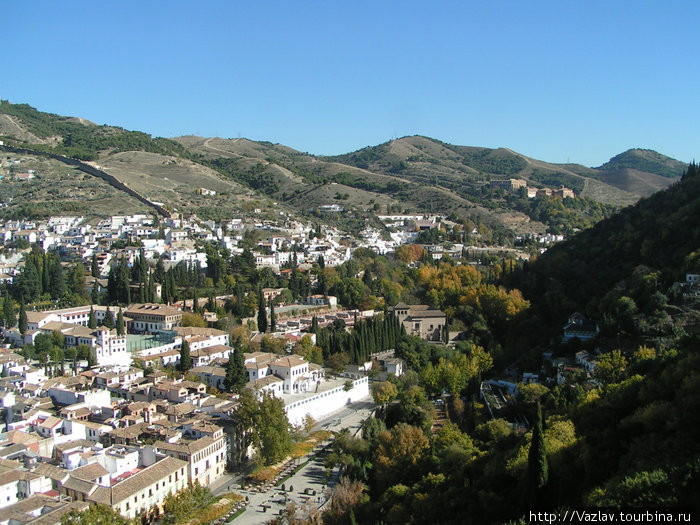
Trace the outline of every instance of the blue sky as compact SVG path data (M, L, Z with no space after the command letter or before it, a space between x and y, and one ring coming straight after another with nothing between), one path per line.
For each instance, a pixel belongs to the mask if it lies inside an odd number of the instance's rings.
M631 147L651 148L686 162L698 157L700 107L698 61L700 57L700 3L689 1L524 1L460 2L302 1L296 2L170 1L3 2L0 6L3 22L1 54L0 99L27 103L42 110L169 137L188 134L274 141L315 154L339 154L407 135L419 134L462 145L510 148L526 155L551 162L576 162L594 167Z

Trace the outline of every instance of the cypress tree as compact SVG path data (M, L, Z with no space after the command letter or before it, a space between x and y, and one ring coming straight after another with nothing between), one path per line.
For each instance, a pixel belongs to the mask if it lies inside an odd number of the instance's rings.
M147 281L147 301L150 303L156 303L155 285L153 277L153 274L149 271Z
M138 269L138 279L145 289L146 286L147 272L147 265L143 248L141 247L138 260L139 264Z
M54 300L62 298L66 292L66 284L65 275L62 266L58 261L54 261L49 270L49 287L48 291Z
M259 294L259 298L258 305L259 303L257 322L258 320L258 331L262 333L266 332L268 327L267 315L265 303L263 298L262 291Z
M270 331L275 333L276 329L276 316L274 308L274 305L272 301L270 301Z
M234 345L233 349L229 354L224 383L226 391L238 393L245 385L247 381L247 375L245 367L243 352L239 342L237 341Z
M94 252L92 257L91 264L91 276L97 278L101 277L100 276L98 261L96 252Z
M3 301L3 318L5 323L5 327L8 328L14 327L17 321L16 310L15 311L14 301L9 293L9 289L6 285L4 288Z
M193 296L192 309L193 313L200 313L199 304L198 292L196 287L193 287Z
M48 293L50 284L49 265L49 258L48 254L44 254L42 267L41 270L42 279L41 280L41 287L42 293Z
M25 266L17 281L17 286L19 293L19 295L23 297L22 302L26 301L31 302L38 298L42 292L42 282L37 271L37 267L29 260L25 260Z
M548 464L542 426L542 416L540 403L537 401L532 435L528 458L528 477L530 484L530 489L533 493L534 499L531 503L542 503L541 498L548 481Z
M102 325L110 329L114 328L115 326L115 322L113 314L111 311L109 306L107 306L104 319Z
M95 281L92 288L91 295L91 300L92 304L99 304L99 292L98 283L99 282Z
M123 314L121 307L120 307L118 311L116 323L116 327L117 335L123 336L125 333L125 326Z
M28 321L23 298L20 299L20 305L18 327L20 334L23 335L26 333L27 329Z
M156 282L160 283L161 285L165 285L165 279L166 275L164 264L162 259L158 257L156 264L154 277Z
M92 329L94 329L97 327L97 323L95 313L93 308L91 304L88 322L88 327Z
M311 332L318 335L319 331L318 318L314 315L312 318L311 328Z
M192 363L190 353L190 348L189 343L183 339L180 351L180 355L179 370L185 373L192 368Z

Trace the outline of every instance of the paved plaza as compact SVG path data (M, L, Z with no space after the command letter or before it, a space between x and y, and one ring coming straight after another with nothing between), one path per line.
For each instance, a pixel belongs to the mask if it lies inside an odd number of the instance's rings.
M210 486L213 493L220 494L233 491L249 499L249 503L244 513L233 520L233 525L250 525L263 524L277 515L285 508L288 502L292 501L298 506L302 506L308 502L318 507L325 502L326 488L331 487L339 480L339 470L335 468L328 479L324 462L328 452L324 450L318 454L302 468L283 483L288 491L282 491L280 486L274 486L269 491L261 493L256 490L241 490L242 475L236 474L223 476ZM315 430L327 430L335 432L348 428L353 435L359 432L363 423L377 407L370 399L349 405L318 423ZM288 490L292 486L293 492Z

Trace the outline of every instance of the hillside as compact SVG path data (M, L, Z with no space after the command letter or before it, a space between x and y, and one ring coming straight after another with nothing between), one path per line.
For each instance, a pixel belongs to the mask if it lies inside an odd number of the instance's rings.
M655 151L646 149L630 149L614 157L596 169L606 171L614 171L626 169L634 170L640 172L651 173L670 178L677 178L679 174L685 170L686 164L661 154Z
M700 245L700 178L692 165L688 175L667 189L653 195L601 222L571 239L550 249L513 281L540 310L543 316L557 326L571 311L580 310L600 319L607 308L604 299L613 288L631 278L637 269L644 268L647 274L657 272L654 284L657 290L666 291L674 281L683 280L686 272L697 273L700 269L697 250Z
M358 231L378 213L397 212L436 213L466 217L498 231L520 234L546 231L567 232L588 227L621 206L626 206L673 183L669 175L673 160L658 154L655 161L624 168L618 160L607 169L594 169L574 164L560 165L529 158L506 148L493 149L452 145L422 136L406 137L336 157L317 157L282 145L241 139L228 139L185 136L172 139L154 138L145 133L92 123L83 119L40 112L28 105L3 102L0 106L0 137L13 144L96 162L139 192L174 209L188 208L206 219L252 207L274 210L274 202L299 215L317 214L319 205L338 203L347 211L341 216L323 216L324 220L348 230ZM530 186L556 188L564 185L575 190L580 200L563 203L563 211L549 202L544 206L536 199L528 199L489 188L488 181L510 177L524 179ZM216 197L201 198L201 188L217 191ZM640 167L658 168L662 173L642 172Z

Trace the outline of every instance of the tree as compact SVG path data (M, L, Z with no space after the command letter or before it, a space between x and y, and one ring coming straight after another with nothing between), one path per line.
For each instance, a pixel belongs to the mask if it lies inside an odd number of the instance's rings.
M82 263L79 262L72 267L69 276L68 284L71 295L72 294L79 297L84 297L86 293L85 288L85 278L86 270Z
M397 398L398 391L395 385L390 382L378 382L373 384L371 390L372 396L375 402L380 405L385 405Z
M117 511L106 505L99 504L95 505L90 505L87 509L79 511L75 509L69 513L62 516L60 521L61 525L133 525L133 521L125 518Z
M93 286L91 292L91 303L94 304L99 304L99 285L97 281L94 281Z
M94 252L91 261L91 276L95 278L99 278L100 276L99 266L96 252Z
M325 361L325 363L328 368L330 368L333 373L338 374L342 373L350 362L348 354L344 352L340 352L330 355Z
M271 299L270 304L270 331L274 333L276 330L276 316L273 303Z
M210 505L214 499L213 495L208 487L202 487L198 481L179 492L167 496L163 504L164 510L164 514L162 521L164 525L173 525L186 523L193 518L191 517Z
M226 391L238 393L245 385L247 381L247 373L245 367L243 352L239 342L237 340L232 350L229 354L224 383Z
M14 302L9 292L9 288L5 285L3 296L3 318L6 328L10 328L14 326L17 322L17 317Z
M189 343L185 340L183 340L181 346L180 351L179 370L184 373L192 368L192 362L190 354L190 348Z
M254 443L258 445L260 455L265 465L270 465L278 462L283 459L292 451L293 443L288 421L282 400L266 392L260 401L254 434Z
M111 311L109 306L107 306L107 308L105 312L105 316L103 320L102 325L110 329L114 328L115 326L115 322L113 314Z
M602 383L606 385L614 383L618 383L624 379L625 371L627 364L627 360L622 354L620 350L614 350L611 352L603 354L598 358L594 376Z
M389 431L381 432L378 437L378 445L376 455L376 474L377 484L384 489L400 482L409 486L420 478L420 465L429 450L430 443L424 432L420 428L403 423L399 423Z
M548 481L548 462L542 426L542 414L539 400L536 404L536 410L530 447L528 455L528 477L530 490L533 492L534 499L531 503L542 503L541 498Z
M36 266L30 260L26 260L24 269L18 278L17 283L17 289L20 296L24 298L23 301L25 300L31 302L38 298L41 293L41 281L38 274Z
M20 302L19 318L18 325L19 330L21 335L25 334L28 328L28 323L27 314L25 308L24 299L22 298Z
M94 330L97 326L96 316L92 304L91 306L88 321L88 327Z
M78 352L75 347L69 347L65 350L64 354L67 359L71 360L72 364L73 374L77 376L77 360Z
M181 319L180 326L185 327L206 327L207 325L206 321L201 315L191 312L184 312Z
M258 331L262 333L266 332L268 327L267 315L265 303L263 299L262 293L261 291L259 295L258 306L258 315L257 319L258 327Z
M117 317L116 326L117 335L122 336L125 334L125 325L123 313L121 307L120 307L118 311Z

